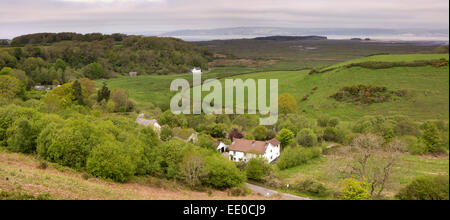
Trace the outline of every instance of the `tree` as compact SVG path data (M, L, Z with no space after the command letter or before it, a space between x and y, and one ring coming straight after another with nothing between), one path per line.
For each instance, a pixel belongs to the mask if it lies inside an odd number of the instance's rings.
M159 148L159 158L160 156L159 164L162 174L166 176L167 178L172 179L178 177L180 174L180 165L185 153L192 145L189 144L182 141L176 140L172 140L162 144Z
M128 96L128 91L127 91L123 89L117 88L118 89L114 89L111 95L111 98L112 100L115 104L115 111L118 112L118 111L122 112L126 112L132 110L128 107L130 107L130 101Z
M20 81L16 78L8 75L1 75L0 78L0 98L3 98L7 100L11 100L15 98L21 91L21 85Z
M277 140L279 140L281 144L281 146L286 147L292 144L293 142L294 135L290 130L286 129L282 129L277 136Z
M317 136L312 129L306 128L305 128L301 130L297 136L298 142L301 145L307 147L311 147L316 145L318 140L317 141Z
M242 133L241 134L237 128L233 128L228 134L228 138L232 141L235 139L241 139L245 136Z
M85 167L87 158L93 148L101 143L101 134L94 127L91 123L82 120L80 121L72 119L65 123L63 127L59 129L55 128L52 132L52 136L54 137L49 144L46 154L48 155L46 159L64 166L68 166L79 170ZM112 137L104 137L107 138L114 138Z
M246 166L246 170L247 178L257 181L263 181L269 175L271 171L271 167L268 163L264 158L251 158Z
M281 95L280 95L278 99L279 111L279 113L284 114L296 113L298 111L298 107L297 102L294 97L290 94L289 93L285 93Z
M424 133L423 134L421 138L426 145L427 147L427 151L430 153L437 153L442 150L441 138L439 132L439 131L435 123L430 122L426 122L423 126Z
M72 85L72 88L74 92L74 96L76 101L77 101L79 105L84 105L84 102L83 97L81 84L80 84L77 79Z
M187 121L184 115L177 115L173 114L169 109L162 114L161 113L160 117L158 121L162 124L160 125L167 125L172 128L177 127L186 127L187 125Z
M341 183L341 190L342 194L340 197L341 200L371 200L371 195L367 190L369 186L366 182L361 182L355 179L349 178L344 180Z
M197 145L204 148L209 149L216 150L216 146L215 144L209 135L204 134L200 134L199 136L198 134L198 141Z
M36 138L34 134L32 126L28 120L26 119L19 119L12 127L8 129L7 133L8 139L7 144L8 142L8 146L7 149L13 152L27 153L31 153L35 151L35 143L34 138Z
M369 192L372 198L380 197L385 189L390 178L393 168L398 160L398 156L397 149L399 149L398 142L392 142L384 146L384 139L378 135L370 134L365 134L355 137L352 143L352 148L345 155L351 158L347 172L352 176L355 176L360 181L369 183Z
M181 172L180 171L181 177L181 179L191 187L195 187L199 185L207 174L207 170L205 168L205 162L201 154L197 152L189 152L184 155L184 156L180 166Z
M208 127L207 133L213 137L216 138L225 138L226 136L227 126L224 124L213 124L209 126Z
M55 63L55 67L57 70L61 70L63 72L65 71L67 67L67 63L61 59L59 58L58 58Z
M253 131L252 133L256 140L262 141L266 140L266 137L267 131L266 127L262 126L257 126Z
M102 65L98 63L94 62L95 63L92 63L87 66L86 67L85 72L85 76L91 79L99 79L104 77L105 75L105 70L104 70Z
M236 186L241 185L245 180L245 174L240 171L233 162L229 160L221 155L213 154L206 158L206 168L208 171L207 177L202 181L208 185L220 189L230 188Z
M134 175L136 168L136 164L133 160L133 158L129 151L128 151L119 143L111 141L107 141L109 142L104 142L94 148L88 158L86 164L86 168L88 172L97 177L113 180L119 182L123 182L127 181L130 176Z
M107 83L105 82L103 82L103 86L102 86L101 90L98 91L97 102L99 103L103 100L105 100L105 102L108 102L111 94L111 92L107 86Z

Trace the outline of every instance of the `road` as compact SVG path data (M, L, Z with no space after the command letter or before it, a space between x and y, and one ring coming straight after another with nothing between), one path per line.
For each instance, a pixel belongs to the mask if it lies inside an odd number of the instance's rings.
M282 193L280 193L274 190L268 189L263 187L248 183L246 183L246 186L249 188L254 192L259 193L269 198L270 197L278 195L282 195L281 196L282 199L291 200L311 200L310 198L302 197L290 194Z

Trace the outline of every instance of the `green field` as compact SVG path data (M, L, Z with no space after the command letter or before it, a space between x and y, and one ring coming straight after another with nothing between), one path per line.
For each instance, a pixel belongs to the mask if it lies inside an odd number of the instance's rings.
M432 157L408 155L402 155L399 160L392 173L392 179L388 182L389 185L387 195L392 196L418 176L431 175L448 175L449 160L448 157L436 158ZM280 177L285 181L292 184L300 180L309 179L314 179L335 190L339 189L339 181L336 176L334 167L342 165L339 159L331 159L326 157L322 157L311 161L307 164L280 171ZM321 199L328 199L326 198L318 198Z
M397 67L382 69L367 69L359 67L347 68L340 68L320 74L309 75L309 70L295 71L273 71L250 73L240 73L239 68L229 69L231 75L236 74L232 78L251 79L279 79L279 93L291 93L297 100L301 111L306 115L316 117L325 114L338 117L344 120L354 120L369 115L404 115L418 120L437 119L449 119L449 67L438 67L426 66L424 67ZM170 83L176 78L184 78L192 81L191 75L178 75L156 76L123 77L107 80L109 88L123 88L128 90L132 98L141 103L151 103L161 106L169 107L169 102L174 93L169 92ZM329 97L343 87L357 84L376 86L384 86L393 91L403 89L407 91L407 96L387 102L365 105L339 102ZM408 61L423 60L448 59L448 55L419 55L384 55L374 56L347 62L378 61L395 61L404 60ZM217 70L213 69L210 73L204 75L203 78L222 78L221 74L227 73L221 69ZM303 97L311 92L312 88L319 87L306 101L302 101ZM99 87L102 81L97 81Z

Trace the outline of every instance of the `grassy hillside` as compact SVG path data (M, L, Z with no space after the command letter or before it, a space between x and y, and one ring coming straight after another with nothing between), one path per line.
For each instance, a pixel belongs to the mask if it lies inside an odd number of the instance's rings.
M335 116L345 120L353 120L368 115L404 115L418 120L435 119L449 119L449 67L440 67L426 66L422 67L397 67L382 69L368 69L359 67L341 68L323 73L310 75L309 70L297 71L274 71L240 74L231 78L251 79L279 79L279 93L290 93L296 98L303 114L315 117L324 114ZM132 98L139 102L161 104L168 106L170 99L173 95L169 90L170 84L173 79L181 77L191 79L189 75L173 75L171 76L142 76L135 78L124 77L108 80L108 85L112 88L124 88L129 90ZM361 84L369 86L384 86L391 90L407 90L407 96L386 102L367 105L339 102L329 97L343 87ZM448 60L448 55L422 54L415 55L385 55L373 56L347 62L345 63L371 61L389 61L394 62L399 61L432 60L444 58ZM220 73L213 71L206 75L202 78L209 78L220 77ZM302 101L304 96L311 93L312 88L319 87L306 101ZM230 73L236 73L239 71L235 70Z
M31 156L0 151L0 200L5 199L32 199L46 199L105 200L184 200L223 199L228 200L237 199L241 200L243 199L260 200L266 198L255 194L245 197L232 197L227 195L227 192L217 191L211 191L210 194L205 192L196 192L181 188L179 184L172 182L155 178L137 177L125 184L121 184L98 179L91 177L87 178L86 174L73 171L69 168L60 166L56 164L49 164L47 169L39 169L40 162Z
M394 168L391 181L389 183L387 194L389 196L395 195L400 189L404 187L414 179L419 176L430 175L448 175L449 161L448 156L444 157L432 157L408 155L400 155L400 160ZM281 178L288 182L293 183L299 180L313 178L323 183L327 186L335 189L339 188L339 181L336 181L336 172L334 167L344 164L339 158L334 158L322 157L322 158L314 160L307 164L295 167L281 171L280 174Z
M338 67L342 67L349 64L359 63L366 62L412 62L416 61L433 60L438 60L442 59L449 60L449 55L447 54L405 54L401 55L382 55L370 56L339 63L328 67L324 69L332 69Z

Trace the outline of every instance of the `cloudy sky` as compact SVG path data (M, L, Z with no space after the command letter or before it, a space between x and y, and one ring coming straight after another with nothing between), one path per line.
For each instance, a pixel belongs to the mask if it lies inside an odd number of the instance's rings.
M449 0L299 0L0 0L0 38L11 38L18 35L39 32L76 32L85 33L89 32L118 33L158 33L182 29L201 29L252 26L303 28L390 28L394 29L409 28L448 29L449 23Z

